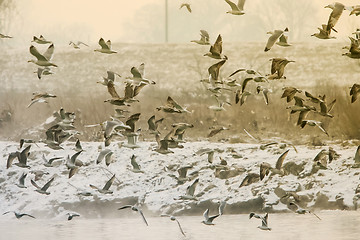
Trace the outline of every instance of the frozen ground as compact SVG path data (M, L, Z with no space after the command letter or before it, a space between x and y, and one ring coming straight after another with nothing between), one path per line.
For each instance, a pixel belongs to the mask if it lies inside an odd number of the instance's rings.
M100 150L105 148L101 142L82 142L83 151L78 157L84 164L72 178L68 178L68 170L65 164L67 156L76 153L73 142L65 142L63 150L53 150L40 143L31 146L28 162L30 169L17 167L15 158L10 168L6 169L6 161L10 153L19 150L19 143L1 141L0 146L2 160L0 166L0 212L15 210L34 214L48 218L53 218L69 211L74 211L88 217L117 217L115 209L124 204L141 204L147 214L169 213L194 215L201 213L207 208L215 212L220 199L227 202L227 213L246 213L252 211L266 211L275 212L288 211L287 202L293 201L293 197L279 197L286 192L296 192L300 197L300 205L313 209L356 209L356 198L355 190L359 182L359 169L353 167L357 145L351 142L330 145L341 156L327 165L327 170L314 165L314 157L323 149L328 150L328 147L311 147L303 145L296 146L297 153L289 144L276 144L260 149L260 144L244 144L216 143L204 141L183 143L184 148L175 148L173 153L164 155L151 150L157 145L153 142L139 142L139 148L132 149L121 146L121 142L114 142L108 147L114 152L111 165L106 166L104 161L96 165L96 161ZM243 187L239 186L248 173L259 173L259 167L262 162L268 162L274 167L279 156L288 149L290 149L283 165L289 175L282 176L278 175L268 176L263 180ZM47 172L36 183L42 187L53 175L55 179L49 188L50 195L39 194L31 184L29 179L34 179L34 170ZM114 194L103 194L91 188L89 183L102 188L113 173L117 177L110 189ZM195 200L178 200L181 196L185 195L186 189L196 178L200 178L195 191ZM177 168L184 166L193 166L188 171L189 181L178 182ZM216 149L213 164L209 163L206 156L195 153L204 148ZM144 173L136 173L131 170L130 157L134 154ZM43 153L47 158L56 157L63 157L65 159L53 162L53 167L44 167ZM27 188L19 188L16 184L22 173L28 173L24 183ZM226 166L220 164L222 158L227 162ZM91 196L86 196L79 194L85 192Z

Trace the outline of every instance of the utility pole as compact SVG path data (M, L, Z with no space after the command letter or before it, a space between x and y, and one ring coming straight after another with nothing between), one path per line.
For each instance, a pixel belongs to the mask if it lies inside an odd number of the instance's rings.
M165 0L165 43L168 43L168 0Z

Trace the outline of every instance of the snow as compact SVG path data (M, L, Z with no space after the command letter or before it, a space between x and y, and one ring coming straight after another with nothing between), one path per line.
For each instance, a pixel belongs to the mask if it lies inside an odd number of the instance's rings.
M288 211L287 205L280 201L274 190L279 187L286 191L294 191L300 196L305 196L309 201L303 204L308 208L333 209L354 209L355 189L359 183L359 170L352 166L357 145L344 147L335 144L331 145L341 157L328 164L328 169L321 169L311 174L315 157L323 149L328 149L328 147L296 146L297 152L290 146L273 145L261 150L259 144L200 142L185 142L183 148L175 148L173 154L162 155L152 150L157 146L155 142L139 142L139 148L133 149L123 147L115 140L108 148L114 152L112 157L113 161L108 167L104 161L96 165L99 152L105 148L103 142L81 142L84 151L78 157L84 164L72 178L68 178L68 170L65 164L67 156L75 154L75 143L69 141L63 144L64 150L52 150L42 143L32 144L28 161L29 169L16 167L17 158L9 169L6 168L6 161L9 153L19 150L19 144L14 142L0 141L0 149L3 160L0 166L0 212L12 210L30 213L37 213L49 218L55 218L68 212L77 212L92 217L113 216L116 209L123 204L141 204L146 210L155 214L164 213L192 214L196 211L203 212L204 206L217 207L220 200L225 200L232 213L247 212L252 210L277 212ZM298 164L304 164L304 170L297 176L291 174L283 176L278 175L268 176L261 181L239 188L247 173L259 173L259 167L262 162L267 162L274 166L279 156L287 149L290 149L283 164L292 161ZM32 171L41 170L47 172L37 183L41 187L54 176L54 181L49 188L50 195L39 194L31 184L29 179L35 179ZM228 170L234 170L235 176L222 179L215 176L216 168L220 167L220 157L226 161ZM186 193L186 189L196 178L200 178L194 194L197 200L178 200ZM90 188L89 184L102 188L114 173L117 177L110 189L114 194L103 194L94 189ZM177 168L188 165L192 166L187 175L192 179L181 184L174 176L178 177ZM207 160L207 154L199 155L195 153L202 148L220 149L225 151L215 153L212 165ZM47 159L54 157L63 157L61 165L50 167L44 167L43 153ZM130 157L134 154L144 173L136 173L131 171ZM15 185L23 172L28 173L24 183L27 188L20 188ZM89 192L92 196L82 196L79 192ZM233 158L234 150L241 157ZM111 206L105 211L104 206ZM325 195L328 199L324 202ZM252 205L259 202L262 204Z

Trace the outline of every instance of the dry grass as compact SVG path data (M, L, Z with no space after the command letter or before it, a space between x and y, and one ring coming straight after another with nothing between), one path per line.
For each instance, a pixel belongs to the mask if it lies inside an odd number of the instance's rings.
M242 107L234 104L234 93L225 93L226 97L231 100L232 106L226 106L226 111L213 113L207 107L217 103L199 80L208 76L207 68L217 61L201 56L209 50L207 46L187 44L152 44L144 45L114 44L113 48L120 52L115 55L106 55L95 53L90 49L76 50L68 48L55 50L54 62L60 66L52 76L46 76L40 81L33 72L37 68L32 64L25 63L30 57L29 52L11 51L5 52L0 64L1 69L0 82L3 86L0 90L0 111L8 109L12 112L12 121L1 124L0 138L17 140L24 135L38 139L44 136L28 132L56 111L63 107L68 111L78 112L77 129L83 132L82 140L91 140L95 130L83 128L82 124L93 124L107 120L113 112L114 107L103 101L110 98L105 86L95 83L106 75L106 70L112 70L121 74L122 78L116 87L121 96L125 77L130 75L130 68L145 62L146 77L153 80L158 84L145 87L138 97L141 103L135 103L129 108L131 113L142 112L138 125L144 130L147 129L146 120L155 113L157 117L167 117L162 127L169 129L172 122L186 122L194 124L195 128L187 131L187 138L204 139L209 131L209 127L216 125L226 125L231 129L220 134L214 139L234 137L248 138L243 131L243 127L261 139L280 137L291 141L306 142L315 137L327 140L344 139L360 139L360 101L350 104L349 87L360 78L360 67L358 61L340 56L343 44L328 42L325 46L320 40L319 44L309 44L299 43L289 48L275 47L267 53L263 53L263 43L224 43L224 52L229 58L221 70L222 77L226 77L233 71L241 67L255 69L265 74L270 72L269 58L286 56L296 62L288 65L285 70L286 80L272 81L264 85L271 89L270 104L266 107L261 95L255 95L256 83L249 83L248 90L253 93ZM318 129L310 127L302 129L295 125L298 116L290 116L286 101L280 98L283 86L293 86L310 92L314 95L326 94L329 101L336 98L337 102L332 112L334 119L325 118L317 114L309 114L308 118L323 121L330 134L329 138ZM189 114L174 115L158 112L155 108L163 104L169 95L193 112ZM57 99L50 99L48 104L35 104L30 109L26 108L31 98L31 93L37 91L46 91L57 95ZM239 75L238 80L240 84L245 75Z

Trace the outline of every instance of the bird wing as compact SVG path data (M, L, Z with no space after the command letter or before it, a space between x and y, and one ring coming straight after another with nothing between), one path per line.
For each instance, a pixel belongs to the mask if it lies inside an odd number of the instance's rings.
M104 149L104 150L100 152L98 157L96 161L97 165L98 164L105 158L105 154L106 155L110 152L112 151L109 149Z
M331 13L328 20L327 27L327 31L330 31L335 25L339 19L343 11L345 6L342 4L338 2L336 2L332 12Z
M283 153L281 154L276 163L275 168L279 170L281 169L283 162L287 155L289 151L289 149L287 150Z
M36 182L31 179L31 181L32 185L38 189L42 189L36 184Z
M19 180L20 185L24 185L26 176L27 176L27 172L26 174L24 173L23 172Z
M54 181L54 177L50 179L41 189L42 191L46 191L50 186L53 181Z
M239 9L239 10L243 11L245 2L245 0L238 0L238 4L237 5Z
M317 121L316 126L318 126L319 127L321 131L323 131L328 137L329 135L328 133L323 126L322 122L320 122L318 123Z
M132 99L134 96L134 90L131 84L129 83L127 83L124 90L124 98L127 99Z
M264 162L260 164L260 180L264 180L262 179L269 174L269 170L271 167L269 163Z
M209 40L209 35L207 31L205 30L200 30L200 34L202 38L203 37L206 41L207 43Z
M177 223L181 232L184 236L186 236L181 226L179 221L175 218L175 220Z
M117 92L114 86L114 85L113 81L108 81L107 86L107 87L109 94L113 97L111 98L115 98L119 99L120 97Z
M226 201L221 201L219 207L219 215L223 215L226 204Z
M208 218L208 221L211 222L216 218L220 216L219 214L212 216Z
M178 103L169 96L168 95L167 101L167 105L169 105L169 106L180 110L183 109Z
M136 67L132 67L131 70L131 72L134 78L142 78L142 76L138 69Z
M360 147L359 145L356 151L354 159L355 163L360 163Z
M22 151L21 152L18 156L17 154L20 163L25 164L26 166L27 158L29 155L29 153L31 145L28 146Z
M210 52L216 55L220 55L222 51L222 38L220 34L219 34L213 46L210 47Z
M187 195L194 196L195 190L196 187L199 181L199 178L198 178L188 187L186 193L187 191Z
M111 162L112 160L113 151L111 151L105 155L105 162L108 167Z
M244 91L246 87L248 82L254 79L252 78L245 78L242 84L241 91L243 94L244 92Z
M155 115L153 115L153 116L149 118L147 122L148 124L149 130L154 131L156 131L155 119Z
M289 43L286 41L288 40L288 36L287 36L284 34L282 34L279 38L279 42L285 43Z
M133 97L137 96L142 88L148 84L141 82L140 85L135 86L133 92Z
M117 209L120 210L128 208L132 208L134 206L130 205L125 205Z
M40 54L36 48L36 46L35 48L32 44L30 47L30 53L34 56L40 61L49 61L41 54Z
M142 77L146 76L145 75L145 68L144 70L145 66L145 63L141 63L138 68L138 70Z
M283 33L285 31L279 30L275 30L270 37L269 37L264 51L269 51L274 44L277 40Z
M233 11L239 11L239 9L237 5L231 1L229 0L225 0L230 6Z
M139 208L138 211L140 215L141 215L143 220L148 227L148 224L143 213Z
M71 156L70 161L72 164L75 164L75 161L77 157L81 154L82 150L78 152L77 152Z
M208 216L209 212L209 208L208 210L207 208L203 214L204 217L206 221L209 219L209 214Z
M333 108L336 102L336 99L334 99L327 107L327 112L330 112Z
M112 46L111 41L112 40L108 40L106 43L106 45L107 45L110 50L111 48L111 44Z
M269 104L269 100L268 95L269 90L265 88L265 90L264 88L262 92L264 100L267 106Z
M54 51L54 44L51 44L47 49L43 55L48 61L51 61Z
M107 44L102 37L101 39L100 37L99 41L100 42L98 42L102 49L105 49L110 50L109 46Z
M7 162L7 168L11 167L13 160L20 154L17 150L16 152L13 152L9 154Z
M103 190L109 190L110 186L111 186L115 179L115 173L107 182L103 188Z
M219 61L219 62L214 64L208 68L208 72L209 74L213 80L218 80L219 75L219 71L221 67L226 61L227 60L221 60L223 61Z
M271 74L273 74L278 71L280 64L280 62L283 60L280 58L273 58L272 61L271 70Z
M131 160L131 164L134 169L139 170L140 170L140 166L138 164L135 159L137 158L133 155L132 154Z

